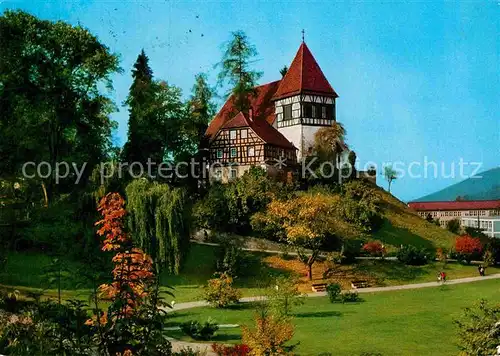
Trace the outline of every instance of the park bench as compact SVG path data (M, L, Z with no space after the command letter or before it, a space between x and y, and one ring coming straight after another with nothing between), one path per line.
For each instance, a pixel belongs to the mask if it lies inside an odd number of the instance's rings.
M312 291L315 292L322 292L326 291L326 283L315 283L317 284L312 284Z
M363 280L353 280L355 281L351 281L351 285L353 289L364 288L370 287L367 281Z

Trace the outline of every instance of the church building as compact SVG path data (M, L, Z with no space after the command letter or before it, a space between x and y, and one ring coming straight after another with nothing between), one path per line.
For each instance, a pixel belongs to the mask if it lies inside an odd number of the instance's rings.
M206 132L209 142L209 156L210 178L225 182L240 176L252 166L259 166L267 170L270 176L293 171L302 159L313 154L314 135L320 128L332 125L336 120L336 99L339 97L326 78L305 42L302 42L286 74L282 79L255 87L255 94L249 97L251 108L247 114L240 111L234 114L234 98L231 96L211 122ZM339 143L337 167L347 160L349 152L345 144Z

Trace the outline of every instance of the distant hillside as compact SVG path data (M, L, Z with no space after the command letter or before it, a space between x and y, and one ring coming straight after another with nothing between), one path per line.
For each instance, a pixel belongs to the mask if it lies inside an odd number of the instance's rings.
M455 240L456 235L436 225L429 222L417 215L417 213L409 209L406 204L402 202L392 195L381 188L377 188L381 199L381 210L383 215L386 219L384 225L378 231L371 235L371 237L379 240L387 245L391 245L397 248L401 245L413 245L430 249L434 249L438 247L451 248Z
M415 200L413 201L455 201L459 196L464 200L495 200L500 199L500 167L477 174L482 178L476 177L472 177L463 181L431 194Z

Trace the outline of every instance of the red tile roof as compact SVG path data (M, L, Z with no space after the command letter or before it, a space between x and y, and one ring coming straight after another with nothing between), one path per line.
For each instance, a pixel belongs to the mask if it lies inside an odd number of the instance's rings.
M290 141L277 130L264 120L253 120L250 124L250 126L253 130L261 139L267 143L283 148L292 149L297 149Z
M459 201L437 202L412 202L408 203L408 206L413 209L419 211L446 210L475 210L496 209L500 209L500 200L484 200L482 201Z
M251 95L250 98L250 103L253 110L253 115L255 120L264 120L271 124L275 121L274 105L271 101L271 99L278 87L280 81L275 81L259 86L255 87L256 92L255 96ZM236 113L233 106L234 100L232 95L226 102L218 113L210 123L206 131L206 135L210 137L214 136L225 123L233 118Z
M236 116L224 123L221 129L227 129L244 127L248 127L254 131L257 136L258 136L266 143L283 148L292 149L296 149L294 145L285 138L282 134L263 119L257 120L253 119L253 120L248 119L241 111Z
M305 43L303 42L300 47L286 74L282 80L272 100L274 100L289 96L295 95L303 93L308 94L314 94L333 97L338 97L337 93L334 90L329 83L315 59Z

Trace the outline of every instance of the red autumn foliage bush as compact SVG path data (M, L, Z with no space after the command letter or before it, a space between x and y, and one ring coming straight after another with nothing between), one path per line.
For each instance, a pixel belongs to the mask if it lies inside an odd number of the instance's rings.
M455 250L466 262L470 262L475 255L480 255L483 249L483 247L479 238L474 238L469 235L462 235L456 239L455 244Z
M362 250L368 253L369 255L374 256L381 256L385 253L385 249L383 245L378 241L372 241L367 243L363 246Z
M234 345L232 346L228 346L221 344L214 344L216 343L212 344L212 350L219 356L244 356L249 355L250 351L250 349L247 345L241 344Z

